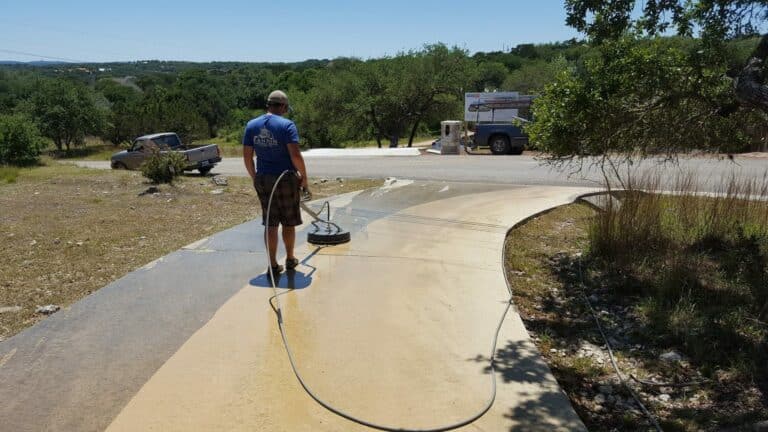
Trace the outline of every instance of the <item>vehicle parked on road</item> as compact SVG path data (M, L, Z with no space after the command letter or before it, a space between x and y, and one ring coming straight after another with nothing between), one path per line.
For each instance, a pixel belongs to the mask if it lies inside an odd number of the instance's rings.
M221 159L221 154L218 145L212 144L189 148L183 144L177 134L172 132L166 132L141 136L135 139L130 148L113 154L111 158L111 168L116 169L138 169L144 161L150 157L156 151L164 152L169 151L182 152L188 161L184 171L197 170L205 176Z
M521 127L510 123L478 123L475 127L475 132L470 144L473 148L484 147L489 147L492 153L496 155L505 154L512 154L517 155L522 154L523 150L528 144L528 137L523 131Z

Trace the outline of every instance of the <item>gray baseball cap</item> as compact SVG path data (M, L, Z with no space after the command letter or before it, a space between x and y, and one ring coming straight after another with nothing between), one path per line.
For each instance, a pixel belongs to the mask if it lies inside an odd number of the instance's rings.
M268 103L273 104L281 104L288 105L288 97L283 91L279 90L275 90L269 94L268 99Z

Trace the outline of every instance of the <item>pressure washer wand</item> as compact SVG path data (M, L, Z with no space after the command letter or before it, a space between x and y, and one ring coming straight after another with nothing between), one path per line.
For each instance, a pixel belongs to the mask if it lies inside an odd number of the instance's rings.
M318 213L309 208L305 203L312 200L312 195L311 191L307 188L301 187L301 194L300 207L314 218L317 222L328 222L322 219L318 214Z

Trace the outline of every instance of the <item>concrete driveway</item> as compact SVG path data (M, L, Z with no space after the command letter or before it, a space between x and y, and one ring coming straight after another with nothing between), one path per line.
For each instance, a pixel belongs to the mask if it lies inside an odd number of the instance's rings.
M560 187L523 187L399 181L381 188L343 195L333 199L334 219L353 233L351 244L319 249L303 242L297 249L302 262L295 273L280 276L280 299L288 338L305 382L323 399L342 410L368 421L402 429L432 428L462 420L481 409L491 394L488 360L494 334L509 297L502 270L502 246L508 228L535 213L570 202L588 189ZM191 245L126 276L58 314L0 344L0 424L14 431L52 430L167 431L213 430L328 431L369 430L324 410L302 390L289 366L273 310L259 223L249 222ZM502 323L496 354L498 394L492 407L483 417L460 430L585 430L528 336L518 315L511 310ZM305 225L298 237L302 242L309 228Z

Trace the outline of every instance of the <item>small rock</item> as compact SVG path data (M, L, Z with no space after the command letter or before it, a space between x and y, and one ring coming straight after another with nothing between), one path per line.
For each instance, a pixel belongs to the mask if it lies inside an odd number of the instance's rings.
M327 178L323 178L319 180L321 184L328 182L328 179Z
M0 314L5 313L12 313L17 312L22 310L22 306L3 306L5 307L0 307Z
M659 400L663 402L668 402L671 398L672 397L668 394L664 393L665 394L660 394L658 397Z
M38 243L37 242L36 240L32 240L29 244L30 246L34 246Z
M216 189L212 191L211 190L211 194L217 195L225 193L223 189Z
M605 395L601 394L595 395L594 402L601 405L605 403L606 402L606 398Z
M84 243L82 241L78 241L77 243L76 241L76 246L82 246Z
M144 191L138 194L138 196L144 196L142 195L153 194L151 195L157 194L159 193L159 189L157 187L153 186L150 187Z
M173 201L173 200L174 199L170 198L165 201L168 203L169 203Z
M48 305L44 306L40 306L36 309L36 313L47 315L48 315L52 314L56 312L61 308L57 305Z
M57 238L53 240L53 243L57 245L61 243L61 240L58 238Z
M678 353L674 351L670 351L660 355L660 360L667 362L679 362L682 360L682 356Z
M600 393L605 394L609 394L607 395L613 394L613 387L610 385L600 385L598 389Z
M228 181L227 177L219 175L217 176L212 177L212 181L215 185L220 186L226 186L228 185Z
M553 348L551 350L550 348L550 353L556 353L557 351L557 349Z

